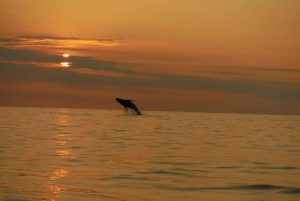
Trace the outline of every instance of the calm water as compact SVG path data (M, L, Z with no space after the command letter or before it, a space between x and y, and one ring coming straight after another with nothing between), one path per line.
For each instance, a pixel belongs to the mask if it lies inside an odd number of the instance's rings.
M0 107L0 200L9 201L47 200L56 201L138 201L198 201L232 200L247 201L300 200L300 116L284 116L194 113L164 112L145 112L143 116L125 115L123 111L62 109Z

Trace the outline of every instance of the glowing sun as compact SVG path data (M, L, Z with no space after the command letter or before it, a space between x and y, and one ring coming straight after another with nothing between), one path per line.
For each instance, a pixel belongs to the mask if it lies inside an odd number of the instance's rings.
M71 63L69 62L61 62L61 65L64 67L70 67Z

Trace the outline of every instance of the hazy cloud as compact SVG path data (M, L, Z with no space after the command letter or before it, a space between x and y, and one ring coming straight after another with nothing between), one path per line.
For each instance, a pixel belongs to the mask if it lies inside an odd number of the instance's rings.
M65 71L70 71L78 73L94 75L100 75L116 77L128 77L144 79L150 79L154 78L149 75L144 73L140 73L132 70L128 70L116 67L120 64L116 62L103 61L95 59L91 57L79 56L72 56L68 58L68 62L72 65L68 68L64 68L59 65L65 59L60 55L51 55L31 50L15 49L11 49L3 47L0 47L0 59L2 59L2 65L9 65L6 63L13 63L21 65L22 64L26 64L30 65L31 64L37 67L61 67Z
M205 73L220 74L224 75L228 75L243 76L250 76L251 74L249 73L237 72L221 71L205 70L196 70L196 72Z
M65 37L43 36L28 36L22 35L20 36L4 37L0 37L0 45L5 46L43 46L64 47L74 47L77 45L86 45L105 46L115 46L120 45L123 43L121 41L112 39L88 39L77 37Z
M300 69L290 68L266 68L259 67L255 68L248 68L246 69L253 70L263 71L270 72L285 72L296 73L300 73Z
M72 63L71 68L50 68L52 64L59 64L64 58L60 55L53 55L31 50L11 49L4 47L0 47L0 81L11 80L50 83L56 83L68 86L72 88L86 88L98 86L115 87L121 86L128 87L163 88L192 89L201 89L228 92L238 94L251 94L259 97L279 99L286 99L300 101L300 89L299 85L290 86L284 83L279 85L278 82L234 79L229 80L213 78L207 78L196 76L150 73L134 71L134 70L121 69L122 63L98 60L92 57L80 56L72 56L67 59ZM220 66L219 71L210 71L217 73L226 73ZM242 74L248 75L247 73L233 71L227 73ZM42 68L36 67L40 64L43 64ZM45 68L48 62L49 68Z
M143 73L132 70L128 70L119 68L120 63L115 62L103 61L90 57L83 57L79 56L69 57L73 65L69 68L38 68L37 64L31 62L52 63L59 63L63 57L56 55L50 55L30 50L9 49L2 47L0 50L1 59L11 60L8 62L0 62L0 80L14 80L40 82L47 82L64 84L74 87L84 87L91 86L95 87L111 86L134 87L138 86L143 87L168 88L189 89L203 89L228 92L233 93L239 93L250 94L261 97L281 99L300 100L300 88L297 84L292 87L285 85L278 86L278 83L269 81L259 81L225 80L184 75L161 74L155 73Z
M16 61L26 61L45 62L54 62L59 63L62 59L62 57L58 55L50 55L43 53L35 51L22 49L11 49L4 47L0 47L0 58L2 59Z

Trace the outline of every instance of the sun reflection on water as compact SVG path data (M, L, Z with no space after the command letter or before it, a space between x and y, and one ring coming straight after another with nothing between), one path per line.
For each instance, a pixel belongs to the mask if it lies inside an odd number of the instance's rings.
M57 160L56 163L54 163L52 167L57 167L54 169L48 171L52 174L48 177L50 181L45 186L45 188L49 189L55 196L53 200L60 200L61 195L66 189L67 188L63 187L57 183L60 180L68 176L70 172L70 170L62 165L65 159L68 158L75 158L75 154L68 150L67 151L67 146L71 139L71 134L69 130L68 129L70 117L69 113L69 109L62 109L61 113L56 118L56 125L58 129L57 133L56 134L56 140L54 141L56 149L55 150Z
M57 186L51 185L46 185L46 189L47 188L53 191L54 194L57 194L61 192L65 191L65 188Z
M56 180L64 177L68 175L69 171L62 169L60 170L56 170L52 173L54 173L54 176L52 176L51 175L50 180Z
M69 109L61 109L64 110L61 112L63 113L59 115L57 119L57 121L58 125L65 126L69 125L69 119L70 115L67 113L69 113ZM64 63L63 61L62 63Z
M63 158L76 158L72 152L65 150L57 150L56 153L58 154Z
M57 136L58 140L57 143L62 146L66 145L68 140L72 139L68 136L70 136L70 134L58 134Z

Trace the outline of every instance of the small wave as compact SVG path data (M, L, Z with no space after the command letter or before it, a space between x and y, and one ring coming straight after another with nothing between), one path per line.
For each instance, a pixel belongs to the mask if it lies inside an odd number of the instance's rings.
M185 173L176 171L170 171L156 170L158 171L144 172L140 172L140 174L156 175L166 175L177 176L181 176L190 178L194 178L198 177L197 175Z
M225 191L234 191L238 190L253 191L278 191L278 193L289 194L300 194L300 188L294 187L279 186L267 184L256 184L252 185L241 185L227 186L221 187L223 186L215 187L185 187L165 186L160 186L161 188L165 188L170 190L174 190L179 191L177 190L184 191L220 191L218 190Z
M266 170L264 169L277 170L296 170L300 169L297 167L289 166L283 167L285 166L279 167L281 166L263 166L259 167L255 167L251 169L262 169Z
M216 168L220 169L233 169L242 168L239 166L221 166Z
M30 201L30 200L18 198L7 198L3 201Z
M119 176L114 176L99 178L96 180L106 181L121 180L134 180L149 181L156 181L157 179L145 177L138 177L130 175L117 175Z
M239 190L237 189L250 190L278 190L281 192L279 193L292 194L300 194L300 188L294 187L279 186L266 184L256 184L254 185L235 186L232 188Z
M236 186L232 186L233 189L238 189L253 190L265 190L280 189L285 187L272 185L266 184L256 184L254 185L246 185Z
M300 188L292 188L282 191L282 193L287 194L300 194Z

